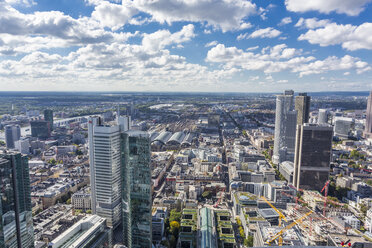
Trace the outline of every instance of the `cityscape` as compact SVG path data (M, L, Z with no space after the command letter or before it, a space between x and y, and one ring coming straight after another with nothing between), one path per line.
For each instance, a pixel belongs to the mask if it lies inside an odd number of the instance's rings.
M70 247L244 247L289 246L372 247L372 92L355 92L301 93L287 90L277 94L131 93L67 93L9 92L1 97L1 146L0 161L1 197L0 212L2 217L0 239L1 247L65 248Z
M0 0L0 248L174 248L327 247L372 248L372 0L95 0Z

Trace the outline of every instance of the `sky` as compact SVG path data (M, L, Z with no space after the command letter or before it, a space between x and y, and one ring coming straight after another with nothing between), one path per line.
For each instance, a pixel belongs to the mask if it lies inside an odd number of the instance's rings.
M0 91L133 91L156 92L162 91L189 92L277 92L287 89L306 92L329 91L368 91L372 89L372 0L188 0L0 0Z

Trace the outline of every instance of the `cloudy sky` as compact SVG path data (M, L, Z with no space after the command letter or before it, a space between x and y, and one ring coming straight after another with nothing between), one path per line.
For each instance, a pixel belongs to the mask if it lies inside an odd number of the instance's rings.
M104 91L198 91L221 92L275 92L291 88L298 91L372 90L372 0L188 0L0 0L0 90Z

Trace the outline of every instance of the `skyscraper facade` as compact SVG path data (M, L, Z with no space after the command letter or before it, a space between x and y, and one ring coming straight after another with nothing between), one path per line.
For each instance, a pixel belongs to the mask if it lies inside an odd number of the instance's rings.
M278 164L288 159L286 156L294 152L295 142L296 127L297 117L297 112L294 110L293 97L294 92L292 90L288 90L282 95L278 95L276 101L275 126L274 146L273 157L273 163Z
M90 167L91 181L92 203L92 212L106 219L108 227L116 228L121 222L121 158L120 154L121 148L120 137L120 129L119 125L104 125L99 117L95 118L89 118L88 122Z
M152 227L151 223L152 219L151 211L152 207L151 190L151 170L150 163L151 159L150 140L148 133L139 131L127 131L122 136L122 154L124 162L124 166L122 168L122 173L123 177L122 184L123 214L123 230L124 244L129 248L150 248L152 245Z
M34 247L34 239L32 215L32 211L30 185L28 161L27 156L23 156L19 153L12 152L8 153L0 154L0 238L0 247L8 248L30 248Z
M43 120L39 120L37 121L32 121L30 122L31 128L31 133L32 137L36 137L40 139L46 139L50 137L51 133L50 122Z
M299 93L299 94L295 99L295 109L297 112L297 125L301 125L305 123L308 123L310 110L310 100L311 100L310 96L307 95L307 93Z
M371 91L367 101L366 119L365 131L364 134L366 138L372 138L372 91Z
M324 124L328 123L328 110L326 109L319 109L318 118L318 124Z
M6 148L11 149L15 148L15 142L19 140L21 136L21 132L20 127L19 125L6 125L4 129L5 135Z
M45 109L47 110L44 110L44 120L49 122L50 124L50 129L53 130L53 111L49 109Z
M294 171L293 184L298 188L312 190L321 190L325 183L329 177L330 163L332 148L333 129L332 126L325 124L304 124L297 126L296 143L294 163Z

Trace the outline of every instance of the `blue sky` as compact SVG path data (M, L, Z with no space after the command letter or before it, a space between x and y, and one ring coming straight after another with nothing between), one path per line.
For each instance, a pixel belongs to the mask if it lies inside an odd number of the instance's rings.
M140 0L61 0L57 1L43 0L0 0L0 86L2 90L99 91L195 91L218 92L276 92L291 88L297 91L356 91L372 89L372 0L282 0Z

